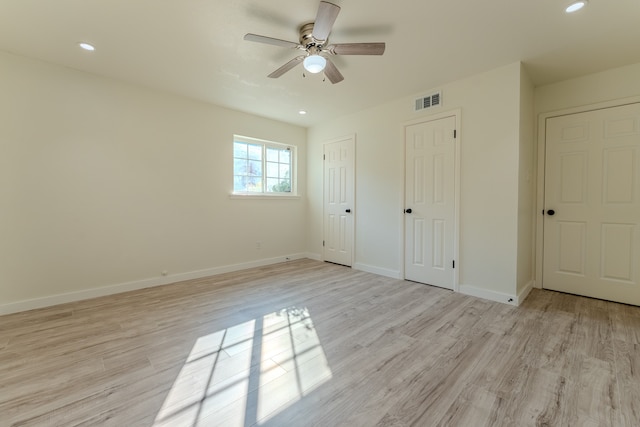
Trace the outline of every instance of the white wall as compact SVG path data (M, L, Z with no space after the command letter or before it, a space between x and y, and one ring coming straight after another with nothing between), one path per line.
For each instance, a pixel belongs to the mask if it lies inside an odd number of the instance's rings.
M483 74L441 86L444 105L434 113L461 108L461 179L460 258L457 263L461 285L468 291L499 298L516 295L518 256L519 165L521 65L514 63ZM359 268L374 267L391 275L401 275L403 260L403 231L404 145L401 123L427 115L412 112L413 96L392 102L310 128L308 134L308 164L310 224L309 231L309 252L320 255L322 251L322 143L338 137L356 133L356 155L355 266Z
M356 133L355 266L401 278L403 259L404 144L401 124L428 115L412 112L413 95L306 130L293 126L0 52L0 284L0 312L101 293L103 289L160 283L241 266L277 261L287 256L320 256L322 249L322 143L340 137ZM530 253L529 172L526 166L532 162L529 146L531 83L518 62L470 78L443 85L443 106L433 113L461 109L461 198L459 278L463 290L500 300L518 294L530 279ZM235 133L298 145L300 189L310 197L287 200L229 199L231 183L231 135ZM536 111L554 104L543 89L536 91ZM163 270L170 272L167 278L159 277ZM263 249L254 249L259 239Z
M544 195L544 116L558 112L588 110L592 105L609 106L625 102L631 99L637 103L640 97L640 63L638 63L543 86L537 87L534 92L535 106L535 113L538 118L536 137L537 169L537 211L542 210ZM543 220L541 215L537 215L536 242L536 286L540 286L542 277L543 233Z
M298 145L300 189L306 190L306 129L142 88L5 53L0 53L0 313L64 300L49 297L69 293L66 300L99 294L91 291L106 286L126 284L153 284L183 277L185 273L276 260L305 252L307 207L304 198L286 200L231 199L232 171L232 137L234 133ZM262 250L256 250L256 241L262 241ZM160 279L163 269L170 277Z
M535 91L535 114L546 113L569 108L586 106L592 104L640 95L640 63L638 63L576 78L553 84L537 87Z
M520 88L520 130L519 161L518 234L518 252L517 291L518 295L525 294L533 287L534 273L535 233L535 150L536 146L534 136L535 132L534 97L534 86L524 67L521 67Z

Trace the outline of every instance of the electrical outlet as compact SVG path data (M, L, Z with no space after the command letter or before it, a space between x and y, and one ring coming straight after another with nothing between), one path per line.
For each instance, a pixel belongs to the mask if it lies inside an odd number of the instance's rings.
M168 275L168 271L167 270L163 270L161 273L162 276L166 276Z
M255 246L257 250L260 250L262 245L261 241L256 241L256 245Z

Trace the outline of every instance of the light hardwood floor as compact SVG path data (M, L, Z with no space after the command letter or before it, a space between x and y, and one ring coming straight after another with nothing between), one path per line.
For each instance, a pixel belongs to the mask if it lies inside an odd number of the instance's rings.
M416 283L395 280L316 261L303 260L0 317L0 426L249 426L445 426L640 426L640 308L535 289L519 309Z

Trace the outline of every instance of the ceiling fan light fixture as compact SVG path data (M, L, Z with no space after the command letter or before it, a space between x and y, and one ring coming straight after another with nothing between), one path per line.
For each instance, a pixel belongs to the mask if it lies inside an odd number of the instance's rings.
M326 59L319 55L309 55L304 59L303 64L304 68L310 73L316 74L321 72L325 69L326 65Z
M572 13L576 12L580 10L586 6L587 1L585 0L579 0L581 1L576 1L572 3L565 9L566 13Z

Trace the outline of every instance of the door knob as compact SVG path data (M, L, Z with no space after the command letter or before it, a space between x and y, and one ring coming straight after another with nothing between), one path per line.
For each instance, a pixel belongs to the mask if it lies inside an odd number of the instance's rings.
M410 207L408 210L407 208L404 212L408 214L411 214L412 213L412 209Z
M553 216L555 213L555 211L553 209L549 209L548 211L547 209L547 213L549 216Z
M351 209L346 209L345 211L346 213L350 213L351 211Z

